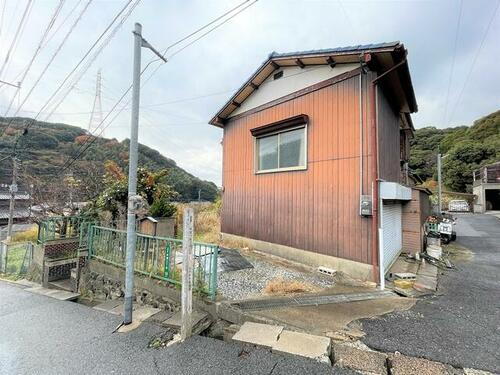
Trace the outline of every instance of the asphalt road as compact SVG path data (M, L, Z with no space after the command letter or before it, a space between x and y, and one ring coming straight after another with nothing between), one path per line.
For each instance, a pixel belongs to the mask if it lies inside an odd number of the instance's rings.
M267 350L244 348L239 345L198 336L190 339L184 343L167 348L155 349L148 348L149 339L161 332L161 328L149 323L144 323L137 329L129 333L111 333L120 322L119 317L72 302L64 302L26 292L21 287L0 281L0 375L41 374L69 374L73 375L82 374L244 374L356 374L352 371L336 368L300 357L287 357L271 353Z
M470 260L457 263L458 271L445 271L440 276L437 295L420 301L409 311L388 314L380 318L364 320L362 324L367 336L362 340L369 346L378 350L393 352L397 351L409 355L447 363L457 367L481 369L500 374L500 219L490 215L457 214L457 243L468 248L474 253Z

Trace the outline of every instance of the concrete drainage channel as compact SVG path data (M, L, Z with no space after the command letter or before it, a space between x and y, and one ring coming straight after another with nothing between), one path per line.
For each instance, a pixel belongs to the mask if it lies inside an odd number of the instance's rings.
M396 295L391 291L378 291L359 293L352 293L333 295L302 295L294 297L273 298L249 300L231 303L231 305L242 310L255 310L275 308L280 307L303 306L310 306L327 304L338 303L352 302L370 300L380 298L393 297Z

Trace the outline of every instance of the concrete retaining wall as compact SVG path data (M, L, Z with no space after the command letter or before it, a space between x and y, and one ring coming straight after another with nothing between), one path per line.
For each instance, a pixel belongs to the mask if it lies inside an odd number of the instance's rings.
M124 291L125 269L92 259L87 264L81 271L80 282L80 292L99 299L115 299L124 297ZM178 311L180 307L181 295L180 287L176 287L164 281L136 274L134 278L134 287L135 301L140 304L147 304L156 307L173 311ZM208 313L214 317L216 316L216 309L214 304L201 298L194 296L193 301L194 308Z
M362 263L350 260L321 254L299 249L277 244L248 238L230 234L222 233L222 238L232 241L236 241L254 249L268 253L283 258L314 267L324 266L330 268L343 272L353 278L364 281L372 279L373 274L372 269L372 265Z

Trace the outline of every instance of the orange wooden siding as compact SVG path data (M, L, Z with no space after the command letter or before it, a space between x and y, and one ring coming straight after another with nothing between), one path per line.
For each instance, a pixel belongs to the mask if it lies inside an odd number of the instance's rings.
M370 219L359 216L360 166L359 75L258 112L229 121L224 128L223 187L222 228L223 232L371 264L371 240ZM250 129L301 114L309 115L307 149L308 157L307 170L259 174L254 174L254 141ZM369 133L366 82L371 77L363 75L363 194L371 194L372 185L368 171L372 162L369 147Z

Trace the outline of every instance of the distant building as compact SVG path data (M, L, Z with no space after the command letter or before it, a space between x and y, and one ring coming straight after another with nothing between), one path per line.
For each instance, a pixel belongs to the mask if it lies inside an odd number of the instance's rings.
M483 167L473 172L473 193L476 197L474 204L474 212L483 213L487 211L500 210L500 161Z
M13 217L13 223L23 223L27 221L30 217L30 211L31 197L28 192L18 191L15 196L15 206ZM8 224L9 212L10 201L11 195L7 187L0 187L0 226L6 225Z

